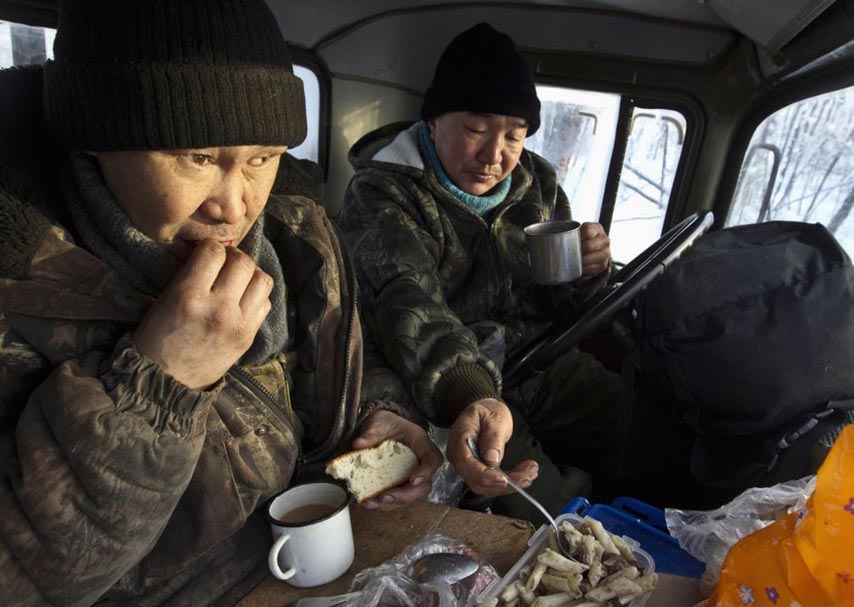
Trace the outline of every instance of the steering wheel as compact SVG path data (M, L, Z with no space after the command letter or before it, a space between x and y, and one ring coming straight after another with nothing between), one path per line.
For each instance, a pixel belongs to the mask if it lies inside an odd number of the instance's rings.
M631 301L702 235L711 227L714 219L712 211L702 211L689 216L668 231L609 279L607 287L594 297L577 319L557 335L553 337L550 330L534 341L508 361L503 374L505 389L513 387L535 375L544 373L556 359L571 349Z

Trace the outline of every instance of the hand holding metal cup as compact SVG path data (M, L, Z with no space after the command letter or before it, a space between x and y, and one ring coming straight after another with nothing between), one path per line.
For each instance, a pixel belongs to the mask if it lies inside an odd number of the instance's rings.
M580 233L581 223L570 220L553 220L533 224L524 228L532 273L532 279L536 284L553 285L569 283L582 276L582 258Z

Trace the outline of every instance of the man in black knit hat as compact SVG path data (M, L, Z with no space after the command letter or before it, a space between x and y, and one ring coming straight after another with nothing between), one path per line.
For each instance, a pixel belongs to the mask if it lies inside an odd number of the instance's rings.
M0 71L0 86L20 89L21 111L0 132L0 282L0 463L0 605L89 605L104 598L126 605L226 605L235 603L264 576L271 535L262 511L266 501L293 483L317 477L328 459L344 449L371 446L390 436L411 445L422 461L408 483L379 497L389 507L424 496L442 459L422 428L406 418L406 411L388 400L359 404L362 346L353 272L321 207L302 195L270 195L282 162L299 169L284 153L305 138L304 93L276 22L263 0L137 0L67 0L61 8L54 58L46 66ZM29 101L43 94L43 115Z
M524 148L524 140L540 126L540 107L531 70L509 37L482 22L458 35L443 52L422 105L421 121L407 128L398 123L366 135L351 149L350 158L355 170L339 220L355 260L370 351L363 391L413 403L434 424L451 426L447 456L475 494L504 496L495 503L497 512L542 522L541 515L509 487L503 477L474 460L465 443L467 436L476 439L487 461L502 464L522 487L527 487L554 513L572 497L590 493L590 477L573 465L594 465L607 456L619 392L619 376L607 371L593 358L575 351L563 357L545 374L511 390L502 390L502 362L542 333L556 309L564 314L605 284L610 270L610 241L599 223L586 223L581 227L583 276L571 285L550 291L531 283L523 227L539 221L570 218L570 205L547 161ZM545 453L540 442L556 447Z

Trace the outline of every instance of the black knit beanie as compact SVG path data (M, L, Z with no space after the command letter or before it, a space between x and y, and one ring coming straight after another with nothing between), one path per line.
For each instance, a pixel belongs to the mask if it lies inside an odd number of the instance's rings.
M488 23L481 23L460 34L451 41L440 57L431 85L425 94L420 116L426 120L448 112L463 111L520 117L526 120L529 125L527 135L533 134L540 126L540 103L537 96L532 71L508 35L495 31Z
M291 58L274 17L263 0L64 0L61 5L58 30L54 45L55 60L47 62L44 73L44 107L47 123L69 147L86 151L177 149L235 145L298 145L306 136L305 104L302 83L293 73Z

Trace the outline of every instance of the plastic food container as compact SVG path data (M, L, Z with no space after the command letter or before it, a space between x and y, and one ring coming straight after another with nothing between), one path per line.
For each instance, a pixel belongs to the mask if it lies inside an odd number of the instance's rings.
M609 504L592 504L582 497L576 497L567 504L560 514L571 513L580 516L588 516L598 520L613 534L622 536L626 535L640 543L641 548L655 559L657 572L699 579L705 570L705 564L698 560L681 548L676 538L672 537L668 532L664 511L635 498L621 497L614 500Z
M518 577L520 571L534 560L546 543L551 532L551 525L543 525L535 533L528 542L528 549L513 566L504 577L496 580L484 589L478 599L479 604L492 598L500 596L504 589ZM655 562L649 554L640 548L640 544L635 540L627 536L621 536L632 551L644 576L655 572ZM627 604L627 607L643 607L654 590L637 597ZM562 514L555 519L558 524L565 520L576 522L583 520L583 517L573 514Z

